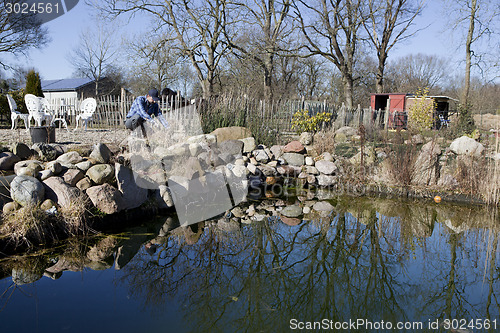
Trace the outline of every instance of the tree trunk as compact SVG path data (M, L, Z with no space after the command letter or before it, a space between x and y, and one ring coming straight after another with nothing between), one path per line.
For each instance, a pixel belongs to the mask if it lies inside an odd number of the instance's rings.
M342 82L343 82L343 86L345 99L345 104L348 109L352 109L353 107L353 91L354 81L351 76L343 75Z
M379 93L384 93L384 78L385 64L387 57L388 56L384 53L380 53L378 59L379 61L376 76L376 92Z
M469 100L470 82L470 78L472 62L472 54L471 45L473 40L475 24L476 15L477 7L477 0L471 0L470 6L471 10L469 20L469 28L466 43L466 61L464 89L462 99L462 103L465 107Z

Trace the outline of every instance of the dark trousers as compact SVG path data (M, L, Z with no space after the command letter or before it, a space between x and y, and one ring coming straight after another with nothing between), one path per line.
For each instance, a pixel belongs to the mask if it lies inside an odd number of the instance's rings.
M139 115L137 114L127 119L126 118L125 124L126 128L131 130L135 130L138 126L142 125L145 120Z

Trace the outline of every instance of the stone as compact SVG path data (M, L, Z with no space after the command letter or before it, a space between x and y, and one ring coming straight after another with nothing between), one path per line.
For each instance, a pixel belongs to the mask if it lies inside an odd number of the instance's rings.
M326 175L330 175L335 173L337 170L337 166L332 162L330 161L320 160L315 163L315 165L316 169L321 173Z
M418 144L416 145L423 144L425 142L423 137L422 134L417 134L413 136L412 135L411 142L413 144Z
M189 157L185 163L184 164L184 177L185 177L190 180L201 177L205 174L205 171L201 165L200 161L195 157Z
M60 175L67 184L74 187L79 181L85 177L85 175L81 170L77 169L68 169L61 173Z
M231 210L232 215L236 217L237 218L241 218L245 216L245 213L241 207L237 206Z
M267 165L260 165L256 168L259 169L264 176L275 176L278 174L277 169Z
M52 171L48 170L44 170L40 171L37 178L38 178L43 181L44 180L49 178L50 177L54 176L54 173Z
M456 139L451 143L450 147L451 151L458 155L481 156L484 150L484 146L480 143L473 139L466 136L461 137Z
M243 142L243 153L248 153L252 151L256 148L256 144L255 139L256 138L250 137L246 138L237 140Z
M307 178L307 183L311 184L313 184L311 185L316 184L317 180L315 175L308 175Z
M78 188L72 187L65 182L61 177L54 176L47 179L43 181L44 189L45 187L46 198L56 202L59 206L64 207L69 207L73 204L76 199L79 199L82 193Z
M17 162L21 161L21 158L14 154L10 152L4 152L0 153L0 170L12 170L14 166Z
M203 134L194 136L187 138L185 142L187 145L195 143L206 146L209 146L218 142L217 138L215 135L211 134Z
M234 176L240 178L246 177L249 172L249 170L243 165L234 165L231 170Z
M442 188L449 189L456 189L459 185L458 180L457 182L456 178L449 174L445 174L441 175L437 183L438 186Z
M64 153L55 160L62 164L76 164L82 161L83 159L78 152L74 151L69 151L71 152Z
M283 146L277 145L273 145L270 149L270 150L273 155L275 159L277 159L282 156L283 152Z
M413 182L418 185L425 185L436 184L438 175L436 173L439 164L440 156L442 151L438 143L431 141L423 146L415 162L415 170Z
M300 224L301 223L301 219L297 218L293 218L284 216L281 216L280 219L283 223L288 225L291 226L296 226Z
M364 150L363 158L363 162L365 166L369 166L374 164L376 160L376 155L373 149L367 147ZM350 163L354 165L361 165L361 151L354 156L349 159Z
M281 214L286 217L297 217L301 215L302 215L302 208L298 205L290 205L285 207L281 210Z
M15 164L14 167L14 171L16 175L25 175L33 177L38 177L40 171L42 171L42 164L40 161L32 160L28 160L24 161L21 161Z
M275 169L277 169L278 173L284 176L295 176L301 173L301 168L296 166L286 165L281 165L283 166L279 166Z
M247 138L252 137L252 133L251 132L248 128L242 127L232 126L234 127L228 127L218 128L209 134L211 134L215 136L218 143L219 143L230 140L238 140Z
M12 282L16 285L22 285L34 283L43 277L43 269L38 268L36 271L32 268L22 267L18 267L20 268L13 268L11 274L12 278Z
M33 177L29 176L16 176L12 181L10 185L10 190L11 198L22 206L35 206L42 202L45 198L45 190L43 184L37 179Z
M90 178L93 182L95 184L100 185L104 183L106 183L113 179L114 175L114 167L108 164L98 164L93 166L86 172L86 176Z
M305 164L308 166L313 166L315 164L313 158L309 156L306 156L305 159Z
M49 210L56 206L56 204L53 200L49 199L45 199L40 206L40 210L41 209L45 211Z
M286 153L293 153L304 154L306 151L304 145L302 144L298 141L292 141L283 147L283 152Z
M76 187L82 191L84 191L92 186L93 186L92 182L88 177L84 177L84 178L77 182Z
M330 186L334 185L336 183L336 179L338 179L334 176L331 176L322 174L316 177L319 186L327 187Z
M270 159L268 155L265 151L264 149L253 150L253 154L257 162L262 163L267 163Z
M314 204L312 208L312 209L316 211L325 211L330 212L334 210L334 208L329 202L325 201L319 201L315 203Z
M225 153L233 155L239 155L243 153L244 146L244 142L240 140L227 140L222 142L218 142L217 146L217 150L221 153Z
M38 154L39 158L43 161L51 161L55 160L58 156L59 155L59 151L53 146L45 143L37 143L33 144L32 149Z
M83 161L75 164L75 167L84 172L87 172L93 164L91 160L86 160L88 161Z
M313 141L313 133L311 132L302 132L300 136L299 142L305 146L306 145L311 145Z
M46 162L45 168L46 170L50 170L54 175L58 175L62 172L63 168L61 164L57 161L52 161L47 163Z
M312 166L306 166L305 168L305 172L309 173L307 174L315 175L319 175L320 173L318 169L316 167Z
M112 155L111 151L106 145L102 143L97 143L94 147L89 157L100 163L108 163Z
M34 153L31 149L30 147L23 143L17 142L19 143L16 143L12 144L11 149L12 153L16 155L22 160L24 160L30 158Z
M173 197L172 196L169 188L165 185L160 185L159 188L159 194L163 202L165 203L166 207L173 207L174 205Z
M339 134L343 134L344 135L348 138L353 136L357 134L357 130L354 128L348 126L344 126L335 131L335 135Z
M253 174L256 174L257 173L257 169L256 165L249 163L247 166L248 171Z
M303 154L295 153L284 153L282 156L282 157L286 162L288 164L294 166L300 166L304 165L304 163L305 159Z
M131 209L136 208L143 204L148 198L148 190L137 185L134 175L133 171L129 168L120 164L115 163L115 175L118 187L118 189L122 195L122 209Z
M3 208L3 212L5 215L13 213L21 207L22 206L18 203L14 201L13 202L9 202L4 205Z
M170 189L170 191L175 193L175 197L177 198L181 198L186 196L189 194L190 182L187 178L182 176L176 175L172 175L168 180L168 186Z
M190 156L194 157L199 155L203 150L203 148L201 144L197 143L192 143L188 145L188 149L190 154Z
M102 212L106 214L113 214L118 212L122 210L123 204L123 200L121 192L117 189L109 184L105 183L105 184L94 186L87 189L86 192L93 205Z
M332 155L329 152L325 152L320 155L320 159L327 161L331 161L333 162L335 161Z

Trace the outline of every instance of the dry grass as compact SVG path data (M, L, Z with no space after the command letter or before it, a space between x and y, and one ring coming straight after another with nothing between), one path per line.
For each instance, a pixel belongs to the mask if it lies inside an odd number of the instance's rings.
M388 160L388 169L390 176L396 184L404 186L410 186L414 181L416 174L416 163L418 156L417 146L412 143L404 144L404 139L397 134L395 138L395 143L388 155L387 162Z
M335 151L335 140L334 142L335 134L335 129L331 128L325 131L321 131L315 134L313 144L314 148L318 154L321 154L325 152L329 152L333 154Z

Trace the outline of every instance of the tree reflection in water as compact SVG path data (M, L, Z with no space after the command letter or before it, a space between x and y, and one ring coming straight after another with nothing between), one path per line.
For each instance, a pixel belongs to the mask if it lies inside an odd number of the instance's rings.
M363 318L372 321L398 322L421 321L426 325L431 321L448 318L483 319L499 318L499 289L495 287L499 280L498 239L498 220L475 208L456 207L450 210L440 206L420 206L414 203L396 205L382 201L374 203L359 200L355 202L337 204L336 210L327 216L320 216L295 226L288 226L275 216L264 221L230 228L220 228L221 222L198 226L191 230L179 228L162 237L155 238L160 247L153 257L140 252L124 269L120 282L128 286L132 295L145 301L145 305L162 312L162 306L172 298L180 299L185 315L184 321L197 331L277 331L288 330L292 318L302 321L319 321L325 318L335 321Z

